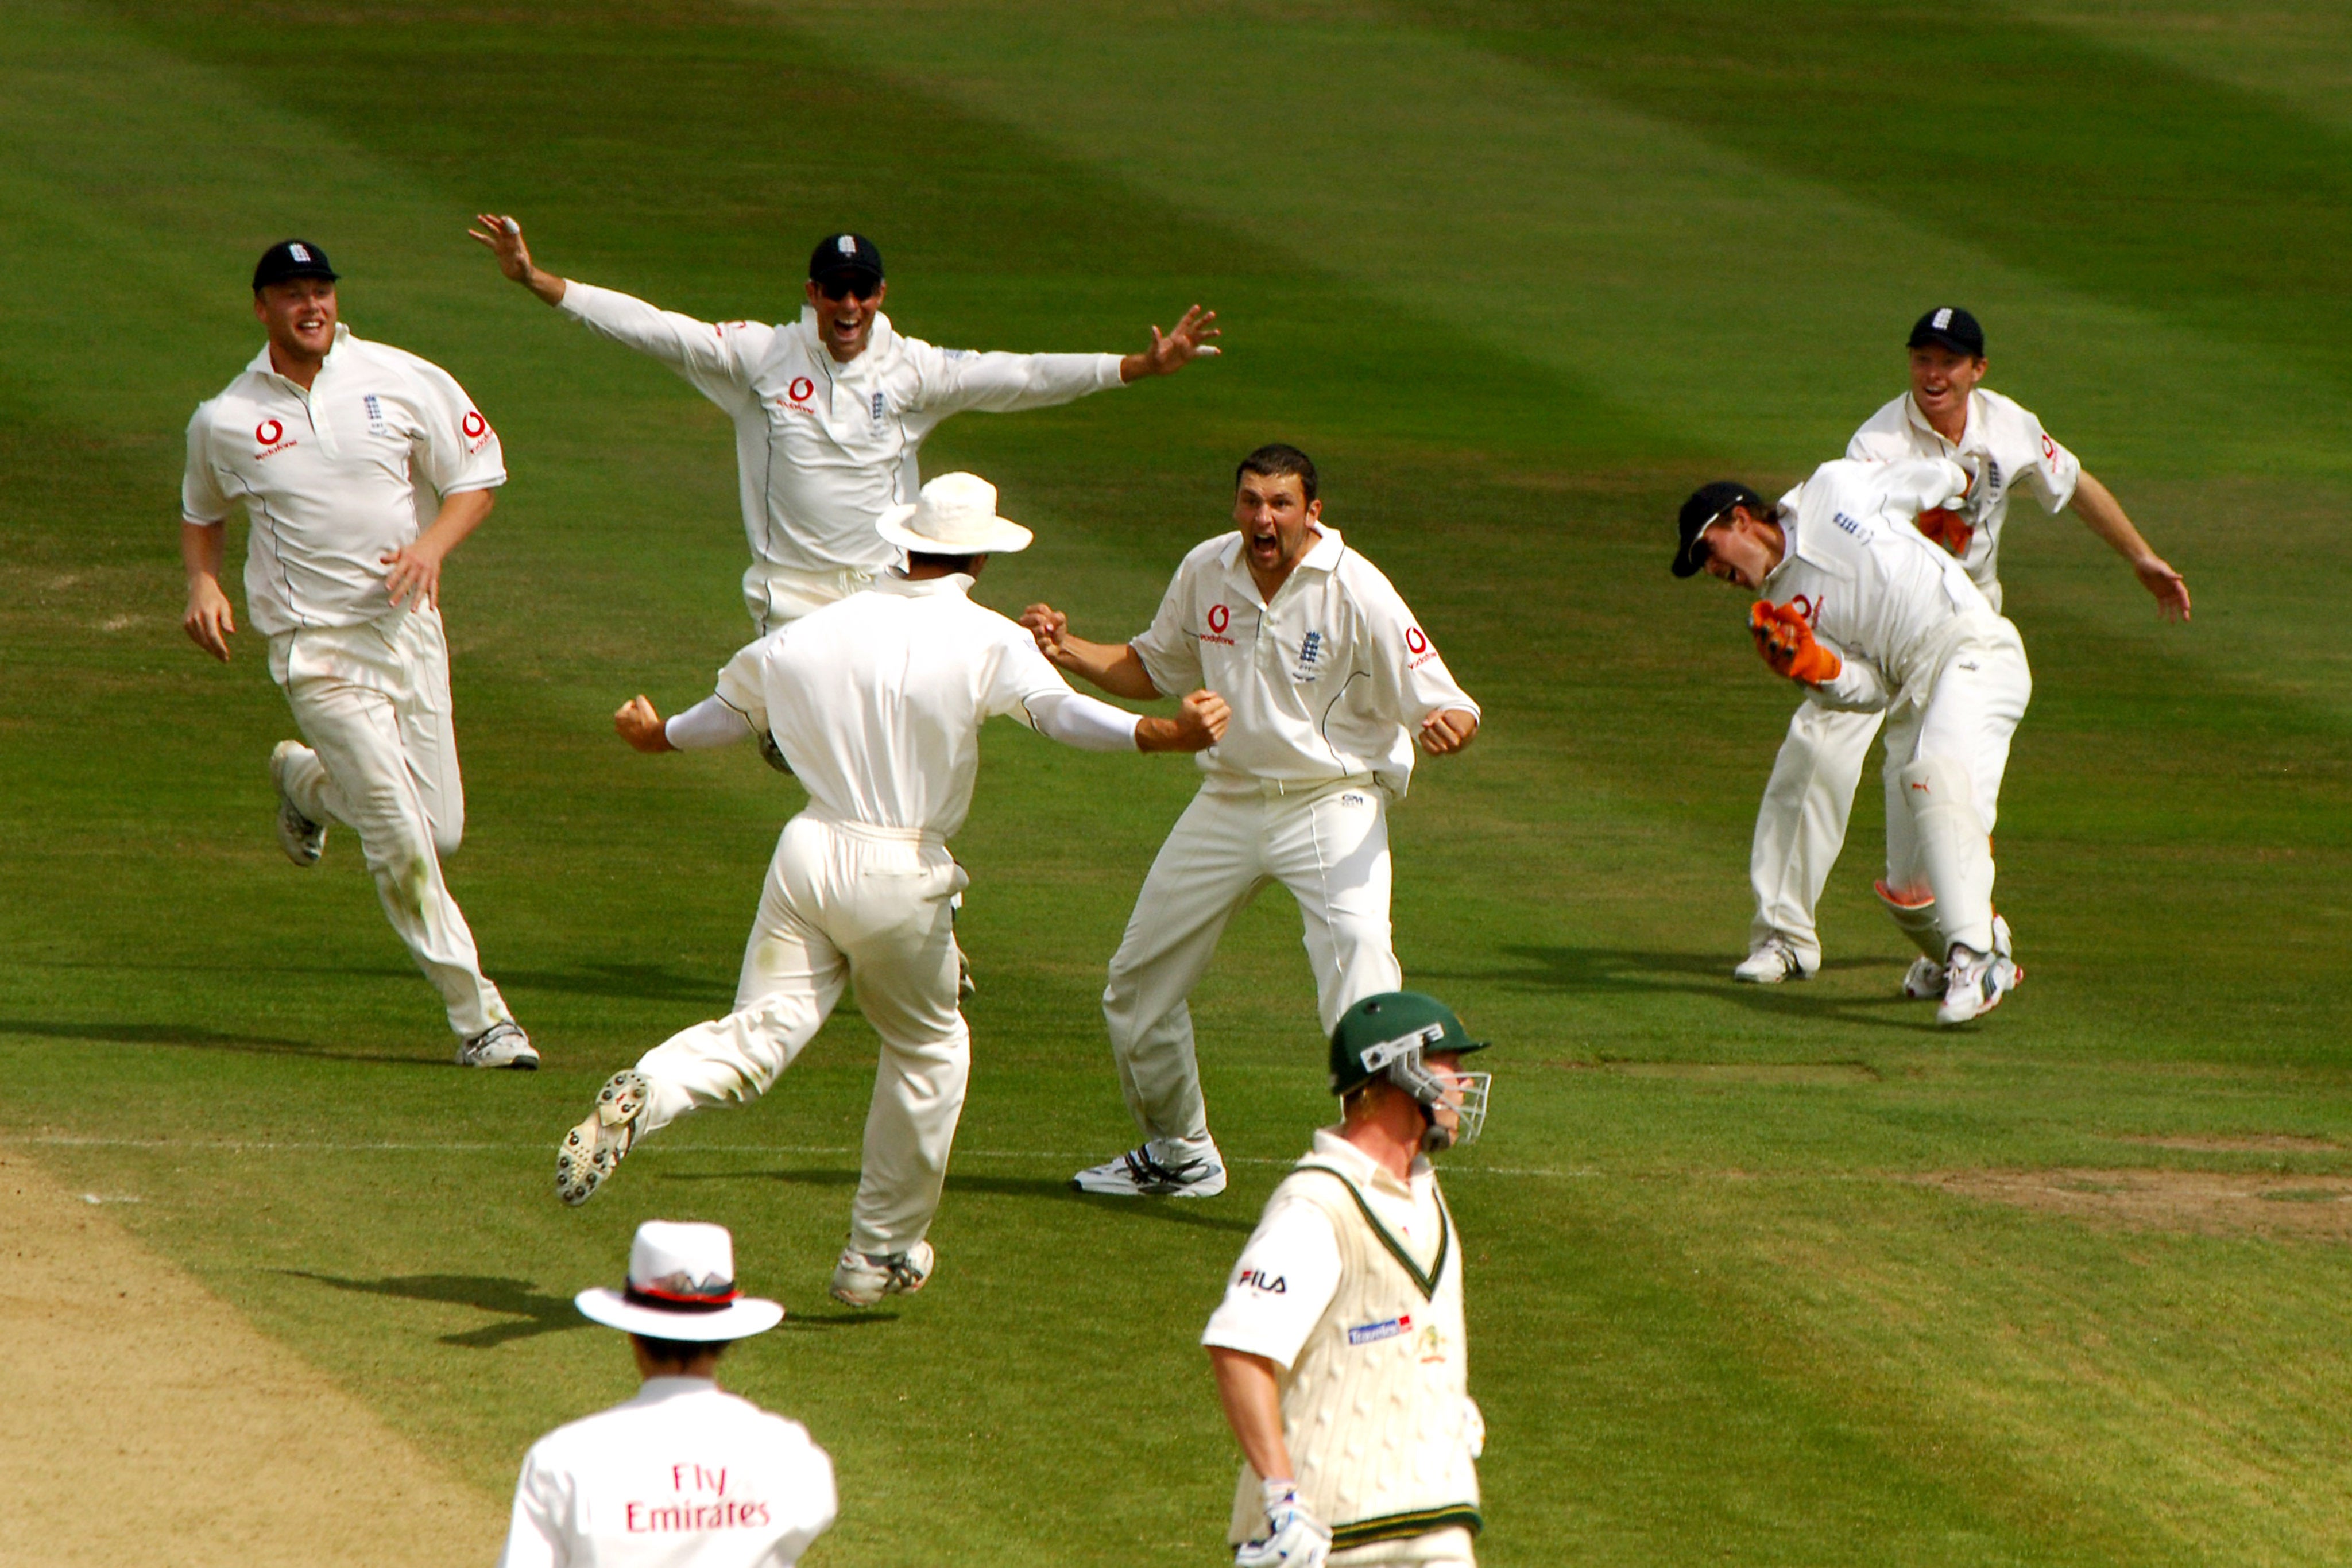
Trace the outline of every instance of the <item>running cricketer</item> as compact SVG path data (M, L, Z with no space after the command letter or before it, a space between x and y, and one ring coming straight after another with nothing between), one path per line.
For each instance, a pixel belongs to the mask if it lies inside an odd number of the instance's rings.
M252 622L268 640L270 667L308 743L282 741L270 756L280 846L298 867L318 862L331 821L354 828L389 921L443 997L462 1066L532 1069L540 1057L480 967L472 933L443 879L439 858L458 848L464 826L463 791L453 733L447 647L437 601L444 559L485 519L506 476L499 438L459 384L440 368L403 350L358 338L338 320L337 274L315 244L288 239L265 252L253 277L254 308L268 344L220 394L198 407L188 427L180 532L189 594L183 628L200 648L226 663L236 615L220 582L226 519L234 502L245 505L250 524L245 580ZM439 498L425 528L427 493Z
M1959 559L1995 612L2003 605L1997 556L2011 496L2021 486L2049 513L2070 507L2090 530L2124 558L2168 620L2189 621L2191 600L2181 576L2150 549L2111 492L2046 432L2034 413L1980 384L1988 371L1983 329L1966 309L1942 306L1922 316L1908 337L1910 390L1881 408L1853 434L1845 456L1880 463L1943 456L1976 465L1987 489L1973 526L1943 509L1923 514L1922 528ZM1738 979L1765 984L1810 977L1822 961L1814 910L1843 841L1863 764L1884 716L1836 711L1808 701L1798 706L1762 799L1751 849L1751 881L1756 901L1748 956L1733 971ZM1923 998L1943 994L1936 961L1922 958L1905 981L1906 993ZM1902 894L1882 884L1879 895L1891 904Z
M1703 570L1762 596L1750 607L1750 629L1768 666L1802 685L1809 705L1885 716L1889 910L1926 959L1941 967L1940 1025L1964 1023L1998 1006L2020 977L2005 923L1994 915L1991 835L2012 735L2031 699L2032 680L2021 638L1969 578L1960 561L1921 532L1922 514L1944 509L1963 528L1976 527L1990 492L1987 476L1943 457L1887 463L1831 462L1770 507L1746 486L1727 480L1701 487L1682 506L1673 573L1684 578Z
M1355 1000L1401 983L1391 936L1388 808L1406 795L1418 744L1433 756L1458 752L1476 736L1481 710L1459 687L1404 601L1382 573L1323 521L1316 466L1297 448L1270 444L1244 457L1236 473L1234 514L1238 528L1197 545L1180 565L1150 627L1124 645L1095 644L1069 634L1067 616L1044 604L1023 615L1048 658L1114 695L1142 700L1206 685L1232 704L1231 732L1200 758L1202 785L1158 853L1110 966L1103 1009L1127 1103L1146 1139L1138 1149L1073 1176L1080 1190L1118 1195L1212 1197L1224 1188L1227 1175L1206 1121L1187 996L1208 967L1226 922L1268 882L1280 881L1299 903L1323 1028L1328 1031Z
M1485 1123L1490 1075L1462 1071L1461 1058L1481 1049L1445 1005L1419 993L1391 992L1362 998L1342 1017L1330 1040L1330 1090L1343 1103L1340 1124L1316 1131L1311 1149L1271 1196L1202 1336L1227 1420L1244 1455L1228 1529L1237 1568L1316 1568L1319 1564L1414 1563L1426 1568L1470 1568L1482 1520L1475 1462L1484 1449L1484 1420L1468 1393L1461 1244L1427 1155L1474 1142Z
M742 650L720 673L716 695L666 722L641 695L615 714L616 729L639 751L712 747L769 733L808 791L809 806L782 829L744 958L734 1012L679 1032L606 1082L594 1110L567 1135L558 1156L557 1193L566 1204L585 1202L638 1139L694 1109L759 1098L794 1060L851 984L881 1046L848 1241L833 1275L832 1294L857 1307L922 1288L936 1261L927 1233L936 1210L969 1076L971 1040L959 1004L959 959L951 904L968 880L946 846L969 814L984 720L1012 715L1066 745L1100 751L1201 751L1225 730L1226 706L1213 692L1193 691L1175 718L1141 717L1072 691L1023 628L967 597L989 555L1026 548L1031 532L997 516L995 488L968 474L948 474L925 485L917 504L893 508L877 527L908 563L852 597L789 622Z
M1147 377L1171 374L1200 356L1216 356L1214 314L1193 306L1167 335L1153 326L1150 350L1132 354L1028 354L945 350L898 332L882 309L887 288L880 252L862 235L829 235L813 251L798 321L774 326L749 320L711 324L537 268L513 217L480 214L471 236L495 252L503 274L597 334L660 360L730 415L736 424L740 506L752 560L743 578L744 601L758 634L870 585L895 557L875 528L887 508L912 501L919 488L920 444L942 419L966 410L1002 412L1051 406Z

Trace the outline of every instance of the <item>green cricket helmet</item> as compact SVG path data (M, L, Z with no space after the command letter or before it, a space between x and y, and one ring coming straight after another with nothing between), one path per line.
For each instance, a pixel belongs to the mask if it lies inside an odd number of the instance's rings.
M1473 1142L1483 1129L1492 1077L1488 1072L1458 1073L1454 1083L1439 1079L1425 1062L1431 1052L1467 1053L1486 1049L1488 1042L1471 1040L1454 1012L1435 998L1416 992L1394 991L1366 997L1350 1007L1337 1025L1330 1042L1330 1089L1344 1097L1381 1078L1411 1095L1420 1105L1425 1124L1423 1148L1430 1152ZM1433 1109L1443 1101L1454 1105L1458 1126L1451 1131L1437 1124Z

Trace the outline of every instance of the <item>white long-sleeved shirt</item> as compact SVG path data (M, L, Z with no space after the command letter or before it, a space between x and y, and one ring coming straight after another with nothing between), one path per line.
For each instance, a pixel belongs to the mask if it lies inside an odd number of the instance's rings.
M1779 519L1786 541L1783 559L1761 584L1761 597L1802 612L1819 641L1841 657L1839 676L1807 690L1811 699L1832 707L1870 711L1925 702L1948 658L1970 634L2006 626L1956 558L1916 530L1916 514L1932 507L1959 507L1969 476L1956 463L1937 458L1889 463L1836 461L1823 465L1780 502Z
M971 578L961 574L916 580L888 573L872 588L796 620L740 650L719 674L716 695L754 730L770 732L810 796L813 810L835 821L951 837L968 815L977 771L979 729L988 717L1011 715L1071 745L1133 747L1137 716L1074 692L1018 623L968 599Z
M523 1463L499 1568L790 1568L837 1516L833 1464L803 1427L719 1389L707 1378L656 1377L625 1403L563 1427L535 1443Z
M438 506L433 497L501 486L507 478L499 438L454 377L428 361L394 347L360 339L340 323L321 368L308 390L273 370L267 345L222 392L199 406L188 424L182 500L183 519L203 526L222 523L236 502L246 505L250 522L245 580L251 621L261 633L369 624L396 612L387 595L384 555L414 542Z
M867 350L847 364L836 363L822 341L814 310L804 307L798 321L780 326L743 320L713 324L663 309L623 293L569 280L559 308L593 331L664 361L730 416L736 424L740 506L753 559L794 570L879 570L898 553L876 533L875 523L890 505L913 500L920 487L918 456L921 443L940 420L963 410L1003 412L1054 405L1121 384L1118 354L1029 354L946 350L897 332L887 316L877 313Z
M1180 566L1150 627L1129 642L1155 685L1162 694L1178 695L1205 686L1224 697L1233 713L1221 743L1199 755L1206 788L1250 789L1264 781L1305 785L1369 775L1395 800L1405 797L1414 764L1414 736L1427 717L1444 710L1481 711L1453 679L1433 644L1386 577L1329 526L1317 524L1321 536L1267 603L1261 601L1236 530L1195 546Z
M1999 549L2011 495L2021 484L2053 515L2068 506L2082 473L2078 459L2045 432L2037 417L2010 398L1979 387L1971 392L1961 440L1956 444L1933 429L1907 392L1882 407L1853 434L1845 455L1849 460L1885 462L1940 458L1975 460L1983 491L1978 499L1975 525L1960 559L1996 612L2003 601L1998 573Z

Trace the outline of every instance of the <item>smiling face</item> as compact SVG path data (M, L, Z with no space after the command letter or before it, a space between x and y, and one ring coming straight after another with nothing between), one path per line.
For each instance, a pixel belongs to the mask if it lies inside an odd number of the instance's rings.
M1931 425L1948 438L1957 442L1965 432L1969 395L1987 374L1988 360L1932 343L1907 350L1912 399Z
M266 328L275 361L282 365L316 365L332 347L337 317L336 283L323 278L299 277L266 286L255 293L255 314Z
M1722 519L1710 523L1699 535L1707 550L1702 565L1706 573L1751 591L1759 591L1764 580L1780 563L1785 545L1780 528L1755 517L1744 507L1735 507Z
M847 363L862 354L869 345L873 324L887 294L887 283L854 275L810 281L805 285L805 298L816 315L819 332L830 355L839 363Z
M1244 471L1237 486L1234 517L1244 536L1244 556L1262 591L1270 596L1309 549L1316 537L1313 525L1320 517L1320 500L1307 501L1301 478L1296 473L1266 476Z

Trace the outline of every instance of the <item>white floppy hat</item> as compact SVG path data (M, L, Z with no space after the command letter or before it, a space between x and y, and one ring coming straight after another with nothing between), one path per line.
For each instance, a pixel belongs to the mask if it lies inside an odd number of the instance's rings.
M632 1246L626 1289L592 1288L575 1295L577 1310L593 1321L646 1337L696 1343L732 1341L769 1331L784 1317L784 1309L776 1301L741 1296L736 1288L731 1238L725 1227L708 1223L652 1220L639 1226Z
M958 472L938 476L923 486L917 503L893 505L877 520L877 530L886 541L910 552L954 556L1013 552L1026 548L1034 539L1033 531L994 515L998 498L996 488L972 474Z

